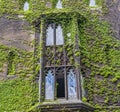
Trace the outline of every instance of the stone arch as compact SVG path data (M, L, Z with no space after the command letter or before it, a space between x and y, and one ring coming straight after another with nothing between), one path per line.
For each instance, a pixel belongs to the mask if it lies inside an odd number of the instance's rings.
M15 61L17 54L17 52L13 50L11 51L9 51L7 58L7 75L15 75L16 67L16 63L15 65L16 59Z
M29 2L30 1L26 0L23 5L23 9L24 11L28 11L29 9Z

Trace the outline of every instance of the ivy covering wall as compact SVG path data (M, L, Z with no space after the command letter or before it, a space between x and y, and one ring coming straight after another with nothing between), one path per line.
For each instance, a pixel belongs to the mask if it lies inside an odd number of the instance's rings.
M108 22L104 21L104 14L107 13L105 5L104 0L100 1L96 0L97 6L97 10L91 10L89 6L89 0L62 0L63 6L64 8L60 10L56 9L55 6L58 0L51 0L47 1L39 0L31 0L27 1L30 5L30 10L23 12L23 5L26 0L18 0L14 1L8 0L0 0L0 15L1 17L7 14L9 18L14 17L12 18L16 19L14 15L19 14L19 15L23 14L26 21L29 21L32 25L35 20L44 15L46 19L47 18L51 17L58 23L62 24L65 39L67 39L67 35L70 31L71 35L70 37L73 41L75 34L76 30L76 25L78 26L79 40L79 45L80 49L75 55L81 56L81 73L85 78L84 82L84 86L86 93L85 97L83 97L83 101L91 104L96 107L96 112L119 112L118 104L120 103L120 68L120 41L113 37L114 32L112 31ZM9 70L11 74L7 74L7 79L0 81L0 110L5 111L26 111L35 107L34 105L38 103L38 88L35 82L35 78L39 72L40 66L35 63L39 58L40 54L34 58L34 52L29 52L15 48L9 48L3 45L0 45L0 72L3 72L5 67L9 63L8 60L11 60L8 54L11 51L15 51L15 54L13 58L12 66ZM51 8L46 7L46 2L51 2ZM16 75L16 78L10 79L9 75ZM77 23L75 18L79 20ZM41 48L38 48L38 52L39 52ZM82 16L86 19L81 19ZM100 6L103 9L99 9ZM66 19L60 19L64 17ZM67 42L69 44L75 44ZM71 51L68 49L70 54Z

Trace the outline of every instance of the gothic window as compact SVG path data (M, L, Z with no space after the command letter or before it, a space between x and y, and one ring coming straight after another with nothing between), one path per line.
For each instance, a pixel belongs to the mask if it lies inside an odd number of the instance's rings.
M24 8L23 6L24 11L28 11L29 9L29 3L26 1L24 4Z
M76 80L76 76L73 71L73 69L70 69L68 73L67 79L68 85L68 98L76 98L77 96L77 89Z
M47 29L46 41L46 45L49 46L50 45L54 45L54 30L51 24L50 24Z
M95 0L90 0L89 6L96 6L96 4Z
M60 25L58 25L58 27L56 29L56 45L63 45L64 44L64 40L63 33L62 29Z
M10 53L9 51L8 58L8 68L7 75L15 75L15 54L12 50Z
M63 1L59 0L58 1L56 5L57 10L58 9L62 9L62 2Z
M50 69L45 77L45 99L50 100L54 99L54 76L51 70Z
M46 34L46 42L44 58L44 73L48 75L45 76L45 99L50 100L57 99L55 98L62 99L77 99L77 83L75 69L73 62L74 62L73 48L71 45L71 44L66 46L64 39L62 25L58 24L57 24L52 23L47 25ZM70 39L71 33L68 34L68 35ZM69 51L70 49L70 53Z
M74 49L73 45L71 44L66 43L66 39L64 42L64 39L62 25L53 23L48 21L48 23L46 23L47 28L46 31L46 36L42 41L46 40L45 41L44 50L41 66L42 66L42 69L39 69L43 72L40 72L42 78L40 78L40 83L39 82L40 92L40 101L42 100L41 98L43 94L45 100L65 99L67 100L71 99L74 100L81 99L81 95L80 90L81 92L80 86L79 75L78 71L79 71L74 65L75 62ZM68 33L67 35L70 39L71 34L72 33ZM41 82L44 82L43 85Z
M46 37L46 46L59 45L63 45L64 44L64 40L63 33L61 25L58 25L50 24L47 29L46 34L47 32Z

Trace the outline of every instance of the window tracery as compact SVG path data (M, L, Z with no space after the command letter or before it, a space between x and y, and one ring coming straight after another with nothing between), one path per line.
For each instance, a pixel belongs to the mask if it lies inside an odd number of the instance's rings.
M62 28L59 24L56 29L56 45L63 45L64 44L64 40Z
M54 99L54 76L51 70L50 69L45 77L45 99L49 100L48 99L50 100Z
M71 44L70 44L66 41L71 41L70 36L71 38L71 32L68 32L68 34L66 34L66 38L64 38L64 36L62 26L60 23L56 23L52 22L55 20L49 20L44 23L46 23L44 27L45 29L46 27L46 32L41 35L42 36L43 36L41 41L44 43L42 52L44 52L42 57L43 57L41 61L42 61L41 67L42 65L41 73L41 77L43 77L43 78L39 80L41 81L39 87L41 87L41 89L44 89L44 92L40 93L41 96L45 96L43 97L47 100L64 99L68 100L71 99L81 99L81 96L80 89L76 89L79 87L78 83L80 83L78 79L77 78L79 77L79 73L76 71L79 69L76 69L75 64L75 59L74 52L75 48L73 43ZM42 80L45 84L44 88L42 84L41 85ZM50 94L48 94L49 92L50 90ZM41 98L40 100L42 100Z
M58 9L62 9L62 2L63 1L59 0L58 1L56 5L57 10Z
M73 69L70 69L68 73L67 79L68 85L68 98L76 98L77 96L77 91L76 80L76 76L73 71Z
M64 44L64 40L63 33L61 25L49 24L49 25L46 32L46 46L60 45L63 45Z
M54 30L51 24L50 24L47 29L46 41L46 45L49 46L50 45L54 45Z

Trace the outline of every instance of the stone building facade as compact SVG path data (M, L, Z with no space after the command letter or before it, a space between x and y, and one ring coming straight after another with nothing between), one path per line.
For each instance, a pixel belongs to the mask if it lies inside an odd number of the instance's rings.
M2 58L4 59L0 59L0 79L3 80L9 79L13 79L13 80L20 75L23 74L28 78L35 73L33 63L34 65L33 59L32 61L31 56L34 58L36 57L35 52L36 54L36 45L38 45L38 41L42 42L41 41L42 30L46 30L45 28L41 29L40 26L42 21L41 17L47 16L44 14L35 20L32 24L27 21L24 17L23 15L13 15L15 16L10 18L10 15L3 14L0 18L0 50L2 53L3 49L2 51L3 47L5 49L5 53L0 54L0 55L4 55L6 56ZM73 110L73 111L90 112L96 111L97 112L109 112L119 112L120 110L120 94L119 87L115 87L120 83L119 79L115 84L113 83L111 84L110 80L113 78L111 77L104 78L103 76L97 75L93 77L88 76L89 73L89 69L88 71L84 77L84 78L88 78L88 81L93 80L94 80L94 83L90 86L92 90L92 93L89 93L89 90L85 90L86 94L83 98L83 100L87 99L87 103L83 103L84 101L81 102L77 101L72 102L70 101L66 103L64 101L57 104L51 104L47 102L49 104L37 105L35 112L36 111L40 111L42 107L44 112L49 111L65 111L65 112ZM103 6L103 7L99 6L100 7L92 6L91 9L93 12L93 14L96 10L101 13L103 8L105 6L107 10L104 15L102 15L101 19L106 20L110 23L111 27L111 31L113 32L113 37L118 39L119 41L120 37L120 1L118 0L105 0ZM101 94L99 90L101 87L105 85L106 84L107 86L105 91L111 91L111 89L115 89L112 91L117 91L117 92L112 94L108 92L108 94L103 92L101 96ZM17 59L20 61L12 62L8 59L14 60L13 58L9 58L9 53L11 53L12 51L13 55L15 51L16 60ZM40 84L41 77L39 76L40 70L38 74L36 77L36 81L39 86L39 89L43 89ZM46 6L47 7L51 8L52 6L52 2L43 0L42 2L45 2ZM11 69L16 72L13 72L9 71L9 66L13 66ZM94 105L103 105L103 109L98 106L94 107ZM62 7L59 3L58 5L57 7L61 10ZM91 102L91 98L89 98L89 94L92 94L92 100ZM11 64L15 62L15 67ZM107 95L111 96L107 100ZM97 84L103 82L99 85L101 86L97 86ZM115 98L113 102L112 97L116 97ZM36 62L42 66L40 62ZM29 1L25 1L24 3L28 2L29 4ZM48 20L52 18L52 15L51 18L47 18ZM46 106L50 106L47 109ZM39 98L40 94L38 97L39 101L40 100ZM52 12L54 16L54 14L56 13ZM64 110L64 109L68 109L69 110ZM58 0L58 2L62 1ZM60 108L64 108L63 110ZM27 52L27 54L24 53ZM41 92L38 93L41 94Z

